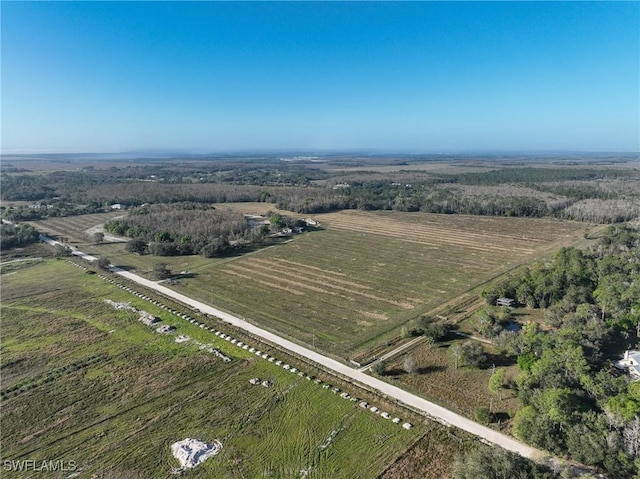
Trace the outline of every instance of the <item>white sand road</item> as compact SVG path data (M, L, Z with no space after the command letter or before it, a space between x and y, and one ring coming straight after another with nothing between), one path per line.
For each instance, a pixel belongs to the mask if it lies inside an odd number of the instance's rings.
M543 462L549 458L548 454L527 445L509 436L477 423L438 405L351 367L347 365L290 341L233 315L179 293L167 287L116 267L112 267L112 272L122 276L145 287L152 289L199 310L204 313L209 314L296 354L321 365L325 368L376 390L385 395L424 413L439 421L459 428L479 437L483 441L500 446L523 457ZM94 261L98 259L74 249L73 255L89 261ZM42 240L51 245L59 244L56 240L42 236Z

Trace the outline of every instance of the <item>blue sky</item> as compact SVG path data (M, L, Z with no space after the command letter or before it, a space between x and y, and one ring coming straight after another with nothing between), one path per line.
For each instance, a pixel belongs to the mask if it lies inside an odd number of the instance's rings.
M412 152L490 151L639 151L640 143L640 2L427 2L423 3L341 2L232 3L210 2L1 2L2 41L2 153L34 151L106 152L140 149L180 149L198 152L267 149L361 149Z

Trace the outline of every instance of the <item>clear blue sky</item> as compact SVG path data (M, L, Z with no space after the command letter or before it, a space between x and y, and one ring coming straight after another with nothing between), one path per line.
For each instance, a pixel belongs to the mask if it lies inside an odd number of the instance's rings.
M367 3L69 2L1 3L2 41L2 152L57 151L93 152L167 148L200 151L264 149L376 149L421 152L476 150L529 150L638 151L640 147L640 2L479 2Z

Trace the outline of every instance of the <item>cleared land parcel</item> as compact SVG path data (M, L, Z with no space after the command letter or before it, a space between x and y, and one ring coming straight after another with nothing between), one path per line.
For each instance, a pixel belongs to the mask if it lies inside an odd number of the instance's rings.
M361 212L347 211L315 216L327 230L298 236L285 244L227 261L212 262L210 267L200 266L193 278L182 280L176 288L202 300L209 301L283 334L344 357L363 347L368 347L379 338L407 321L436 308L443 303L503 272L563 245L574 243L580 239L587 225L565 221L513 218L486 218L389 212Z

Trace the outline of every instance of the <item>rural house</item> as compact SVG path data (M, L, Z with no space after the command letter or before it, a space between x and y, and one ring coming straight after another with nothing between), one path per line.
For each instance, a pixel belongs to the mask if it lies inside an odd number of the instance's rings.
M615 363L615 366L620 369L628 371L632 379L636 380L640 379L640 351L631 351L627 350L624 354L623 358Z

